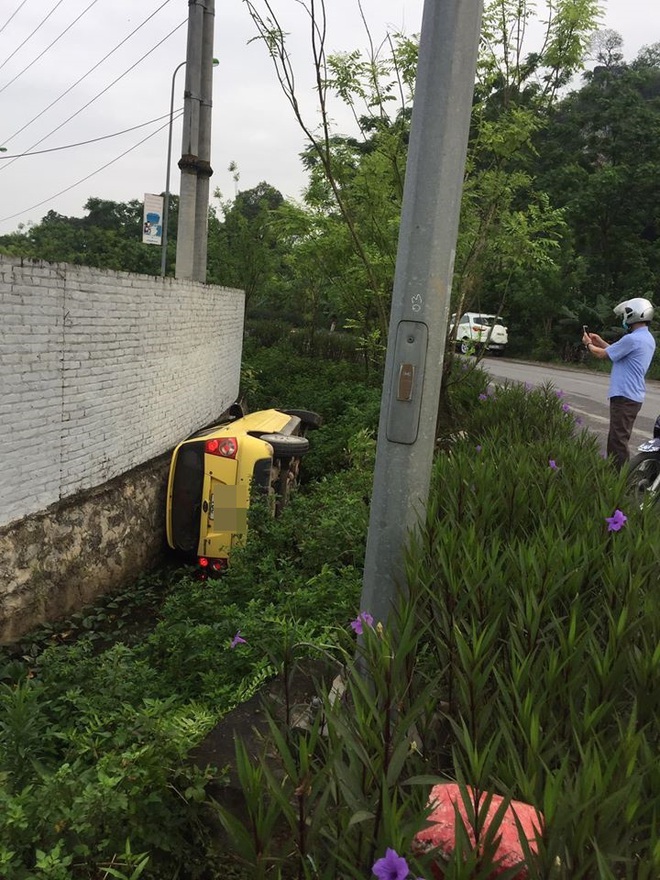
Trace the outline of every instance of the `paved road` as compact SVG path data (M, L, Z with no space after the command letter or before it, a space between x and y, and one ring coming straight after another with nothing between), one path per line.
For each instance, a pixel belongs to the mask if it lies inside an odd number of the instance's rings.
M561 366L510 360L490 357L483 359L482 366L492 377L495 382L507 380L536 385L551 383L556 388L562 390L575 413L582 417L584 424L598 435L602 448L605 449L609 418L607 395L609 379L608 374ZM635 425L630 446L631 456L635 451L635 446L652 435L653 425L660 411L660 382L648 380L646 398Z

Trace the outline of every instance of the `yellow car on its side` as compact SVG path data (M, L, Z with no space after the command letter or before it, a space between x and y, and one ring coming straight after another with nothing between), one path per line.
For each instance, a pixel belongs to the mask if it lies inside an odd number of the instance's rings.
M168 546L190 557L196 557L203 570L218 574L225 570L232 550L245 541L247 530L247 514L252 493L256 491L271 498L273 514L277 514L287 502L291 487L297 482L300 459L309 449L309 441L305 435L306 429L320 426L321 418L315 413L302 410L266 410L244 415L238 405L234 405L220 424L204 429L178 445L172 454L167 491L166 529Z

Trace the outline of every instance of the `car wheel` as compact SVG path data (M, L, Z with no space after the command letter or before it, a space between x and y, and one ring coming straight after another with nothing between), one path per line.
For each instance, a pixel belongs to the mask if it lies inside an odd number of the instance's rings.
M298 435L288 435L276 433L270 434L261 434L259 438L272 446L275 458L288 458L302 456L309 450L309 439Z
M464 355L469 355L472 347L469 339L465 338L461 340L459 346L460 352Z
M275 478L272 485L273 490L275 497L275 504L274 513L276 517L280 515L282 511L287 505L291 496L292 491L299 485L300 457L286 458L279 459L273 463L274 470L276 468Z
M285 414L300 418L303 428L319 428L323 423L322 417L316 412L299 409L285 409L280 411Z
M627 489L637 503L642 504L646 501L656 504L657 496L653 488L660 475L660 456L656 453L641 453L630 460L627 479Z

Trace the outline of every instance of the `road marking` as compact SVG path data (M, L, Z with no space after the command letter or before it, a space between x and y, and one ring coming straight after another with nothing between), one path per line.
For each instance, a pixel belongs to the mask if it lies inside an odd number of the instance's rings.
M573 406L572 407L572 411L573 411L587 417L587 419L598 421L609 425L609 417L605 417L590 413L586 411ZM638 437L642 439L646 439L648 435L644 432L634 428L630 437Z
M571 405L571 411L587 417L588 419L597 421L609 424L609 417L605 417L594 414Z

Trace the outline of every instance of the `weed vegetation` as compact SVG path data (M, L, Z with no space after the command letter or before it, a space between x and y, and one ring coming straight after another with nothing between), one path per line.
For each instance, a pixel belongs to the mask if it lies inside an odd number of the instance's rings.
M427 516L407 550L408 584L388 622L373 621L359 603L380 390L379 374L340 352L349 342L323 342L338 360L310 358L310 339L273 337L264 346L257 327L246 344L243 394L252 409L272 405L311 408L325 416L305 463L306 482L277 521L258 505L252 510L250 539L222 579L200 582L187 567L165 570L0 654L0 877L8 880L289 878L367 878L388 849L396 850L412 877L431 878L431 863L441 864L445 878L492 877L497 826L483 827L490 792L533 804L544 816L538 840L527 846L527 877L656 880L660 873L659 815L660 661L657 530L652 509L637 510L626 500L625 485L580 427L556 389L488 388L488 376L458 360L448 388L453 424L447 426L435 464ZM189 754L230 710L259 692L265 681L321 659L340 676L340 691L319 686L315 709L304 729L270 722L270 744L258 760L237 740L235 765L244 801L232 810L210 795L228 781L226 767L196 767ZM469 816L451 857L416 849L413 837L425 824L430 787L442 781L459 781Z

